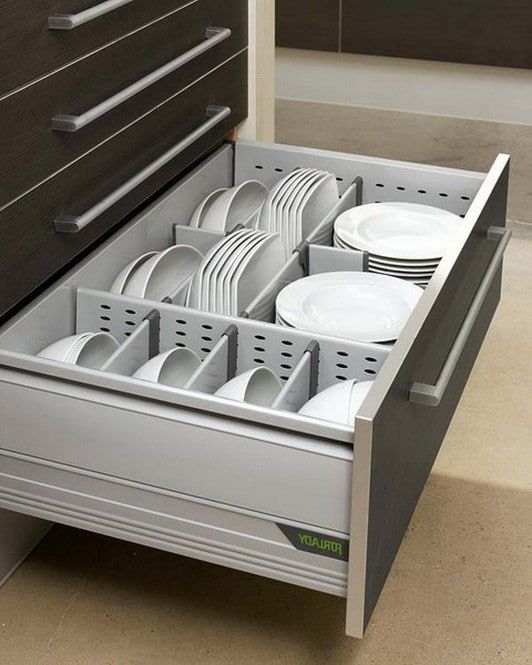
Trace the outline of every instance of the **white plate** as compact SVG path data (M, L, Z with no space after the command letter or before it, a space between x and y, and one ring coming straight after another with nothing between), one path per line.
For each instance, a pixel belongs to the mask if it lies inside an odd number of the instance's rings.
M227 188L222 188L213 191L205 198L203 200L196 209L191 218L189 225L192 228L200 228L206 215L214 203L223 193L227 192Z
M361 272L335 272L315 275L301 279L285 287L277 297L276 304L279 316L291 326L300 329L351 340L371 342L389 342L397 338L422 294L422 290L409 282L392 277Z
M291 217L290 223L291 227L290 248L290 255L305 238L303 236L303 216L305 213L306 207L312 199L313 194L319 190L322 185L324 185L329 176L328 172L318 171L314 171L304 180L295 197L290 211ZM323 220L319 219L315 223L319 223Z
M153 250L152 252L148 252L136 258L125 266L117 275L110 289L111 293L122 294L126 286L129 282L132 276L137 269L149 259L159 253Z
M301 170L295 178L291 182L290 187L285 188L283 197L278 203L276 215L277 221L277 232L279 233L285 249L285 256L288 258L293 250L292 243L292 235L294 230L291 226L290 208L302 185L309 177L308 170Z
M226 237L224 242L220 244L216 252L211 256L202 273L201 299L200 308L205 311L217 312L217 276L226 259L243 240L253 235L253 231L246 229L242 229L232 233Z
M266 236L263 243L253 249L240 264L231 281L231 294L233 315L238 316L262 291L285 264L284 254L281 240L278 235Z
M186 282L200 266L202 259L202 255L196 248L186 245L177 245L157 254L149 259L138 268L125 286L124 295L155 300L160 300L176 291L178 287Z
M250 180L230 189L215 200L203 218L201 228L220 233L227 233L239 224L245 224L262 206L268 195L268 190L260 182Z
M227 315L231 315L235 306L232 302L232 294L231 287L234 276L239 267L246 259L247 254L252 252L257 245L261 244L269 235L261 231L256 231L252 237L247 238L245 243L241 244L227 260L220 274L218 282L218 299L220 303L219 312Z
M270 191L262 207L258 223L258 229L271 233L272 231L271 224L272 206L278 194L283 188L288 183L294 178L301 169L296 169L278 181Z
M438 259L442 257L462 221L458 216L443 210L433 207L407 203L381 203L363 205L349 210L340 215L335 223L335 232L340 240L352 247L384 257L419 260Z

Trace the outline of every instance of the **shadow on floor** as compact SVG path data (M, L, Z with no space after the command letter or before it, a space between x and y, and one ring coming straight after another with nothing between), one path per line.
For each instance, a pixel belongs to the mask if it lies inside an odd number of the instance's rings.
M0 650L9 665L51 663L55 665L96 664L256 663L413 664L525 663L530 645L526 624L530 607L530 525L531 493L433 475L428 483L364 640L359 642L343 636L344 600L67 527L56 526L12 580L0 592Z

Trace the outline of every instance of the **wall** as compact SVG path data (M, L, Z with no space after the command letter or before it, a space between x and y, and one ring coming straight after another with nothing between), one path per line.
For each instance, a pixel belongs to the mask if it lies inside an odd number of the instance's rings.
M276 93L279 98L311 101L458 117L524 124L532 124L532 70L446 63L357 55L286 49L277 49Z
M284 49L278 49L276 81L277 109L277 141L304 144L358 153L486 171L497 153L506 152L512 154L510 216L516 220L532 222L532 71L471 65L441 63L368 56Z

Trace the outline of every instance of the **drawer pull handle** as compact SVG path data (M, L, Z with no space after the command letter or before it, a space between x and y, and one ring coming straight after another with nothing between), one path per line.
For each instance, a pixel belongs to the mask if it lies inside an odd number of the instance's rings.
M512 234L510 230L499 227L491 227L488 231L488 240L499 239L498 245L457 337L441 371L435 385L431 385L417 382L412 385L410 392L410 402L417 404L434 407L438 406L442 401L473 327L477 319L493 281L502 263L504 255Z
M158 82L168 75L212 48L219 43L229 38L232 34L229 28L208 28L206 32L206 39L202 42L114 95L80 115L59 114L52 119L52 130L72 133L80 130L139 93Z
M56 232L74 234L79 232L128 194L216 126L231 114L231 108L224 106L208 106L206 113L208 118L204 123L185 138L115 190L86 212L80 215L68 215L58 218L54 222L54 228Z
M134 0L107 0L75 14L53 15L48 18L48 27L52 30L72 30L79 26L98 18L127 4Z

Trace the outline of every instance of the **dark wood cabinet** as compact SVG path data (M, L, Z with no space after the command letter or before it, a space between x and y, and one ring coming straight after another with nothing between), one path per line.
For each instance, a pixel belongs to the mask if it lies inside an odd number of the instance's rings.
M340 0L276 0L277 46L314 50L329 51L339 51L339 26Z
M532 2L528 0L448 0L442 3L431 0L404 0L400 2L385 0L313 0L308 2L277 0L277 42L279 46L418 59L522 68L532 68Z
M355 53L430 60L526 68L532 68L532 3L528 0L447 0L441 3L430 0L404 0L400 2L390 2L386 0L343 0L342 35L342 50Z

